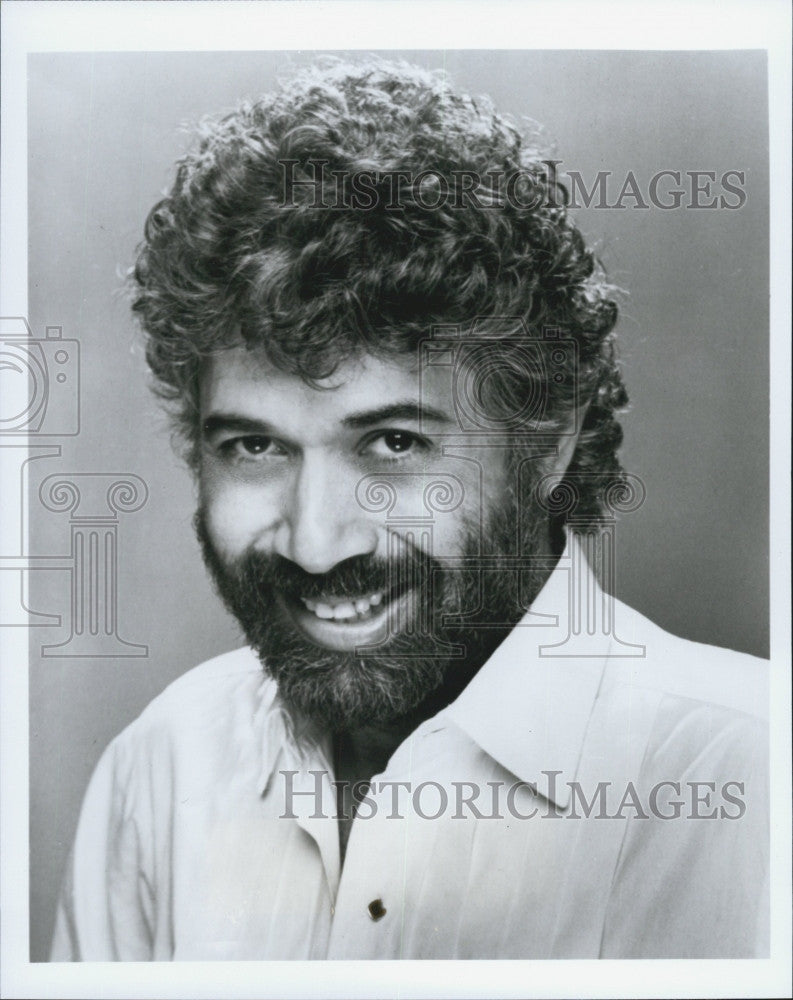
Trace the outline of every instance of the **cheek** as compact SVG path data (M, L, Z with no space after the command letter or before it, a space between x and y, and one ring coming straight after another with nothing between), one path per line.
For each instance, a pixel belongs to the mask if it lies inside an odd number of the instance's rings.
M457 557L472 552L486 552L489 546L488 526L494 513L502 509L511 490L511 486L504 449L470 448L463 461L459 461L450 470L463 486L463 500L454 510L435 514L433 528L433 552L440 559Z
M451 514L439 515L435 520L432 526L431 536L427 540L426 548L432 556L440 561L457 558L464 554L466 543L473 526L478 521L474 511L470 520L459 510Z
M255 545L260 548L264 547L278 522L278 505L275 498L267 491L226 480L215 480L203 476L200 483L200 500L209 534L215 547L226 557L238 556Z
M470 467L454 471L453 480L448 476L444 479L447 485L453 482L453 490L440 489L433 494L424 494L423 524L417 524L412 537L408 539L414 545L440 561L455 559L473 550L478 551L477 540L481 525L486 523L486 512L483 508L482 489L478 474Z

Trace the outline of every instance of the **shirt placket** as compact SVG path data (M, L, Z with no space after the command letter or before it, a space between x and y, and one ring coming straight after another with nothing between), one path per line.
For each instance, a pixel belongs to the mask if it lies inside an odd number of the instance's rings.
M352 825L335 905L327 958L401 958L404 924L408 848L411 824L410 810L406 799L399 799L400 807L393 810L391 781L383 792L370 791L369 799L376 811L370 815L371 806L364 803ZM378 789L385 779L379 775L372 779L371 789ZM396 789L397 797L402 790Z
M352 824L336 901L327 958L394 959L404 957L405 944L410 938L410 892L417 856L423 857L433 829L413 813L411 796L416 774L420 773L432 740L443 738L442 726L425 723L397 749L384 772L371 778L367 800L362 803Z
M309 753L290 745L289 752L283 756L281 769L285 784L284 816L292 815L298 826L312 838L319 852L326 880L332 916L338 891L341 866L337 814L336 792L333 782L333 775L327 754L319 745Z

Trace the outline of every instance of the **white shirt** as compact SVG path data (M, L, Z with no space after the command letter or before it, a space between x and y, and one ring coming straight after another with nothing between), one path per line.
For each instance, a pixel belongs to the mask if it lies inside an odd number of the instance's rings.
M169 686L105 751L87 791L58 914L52 960L750 957L767 955L768 801L765 661L673 637L601 591L587 572L581 604L602 611L607 628L589 635L570 602L579 548L571 544L528 613L453 704L423 724L396 750L353 823L342 869L328 740L288 713L251 650L241 649L200 665Z

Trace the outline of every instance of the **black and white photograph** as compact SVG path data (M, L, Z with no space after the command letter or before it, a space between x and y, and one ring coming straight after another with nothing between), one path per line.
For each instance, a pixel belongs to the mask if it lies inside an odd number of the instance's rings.
M763 996L790 988L789 264L790 238L789 12L780 3L728 4L721 28L706 38L710 3L690 4L691 38L649 15L626 26L627 4L574 4L8 3L3 12L3 279L0 315L0 454L2 458L3 996ZM58 34L68 10L97 36Z

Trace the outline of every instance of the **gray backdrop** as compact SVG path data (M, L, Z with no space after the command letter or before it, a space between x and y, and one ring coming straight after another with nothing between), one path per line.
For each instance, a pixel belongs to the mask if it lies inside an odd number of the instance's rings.
M29 320L37 339L53 324L80 344L80 432L66 437L51 422L40 441L60 444L61 453L28 463L30 552L43 557L42 570L29 574L32 608L61 618L61 625L33 627L30 676L31 884L31 958L46 959L58 888L87 780L104 746L171 680L200 661L240 644L240 634L209 589L191 532L193 485L170 451L167 424L148 393L142 353L120 288L148 211L170 179L170 166L188 142L179 125L267 89L282 69L308 60L310 53L37 54L29 61ZM629 292L620 320L621 353L634 408L625 418L624 464L647 485L646 503L619 523L617 595L667 629L687 637L766 656L768 639L767 550L768 369L767 134L765 59L761 52L437 52L405 53L417 63L446 67L461 88L490 94L500 109L541 121L558 143L560 171L579 170L590 186L598 170L612 170L611 202L631 169L643 190L659 170L745 170L746 204L738 210L650 209L581 209L577 218L587 237L595 239L612 280ZM95 655L98 640L41 653L41 647L69 641L74 616L71 532L80 532L79 514L95 525L103 494L86 499L81 511L45 508L38 487L55 473L92 473L76 482L95 491L131 473L146 482L149 497L139 510L105 509L101 530L116 535L117 581L115 630L121 640L147 647L109 650L146 655ZM100 586L112 587L112 567L103 566Z

